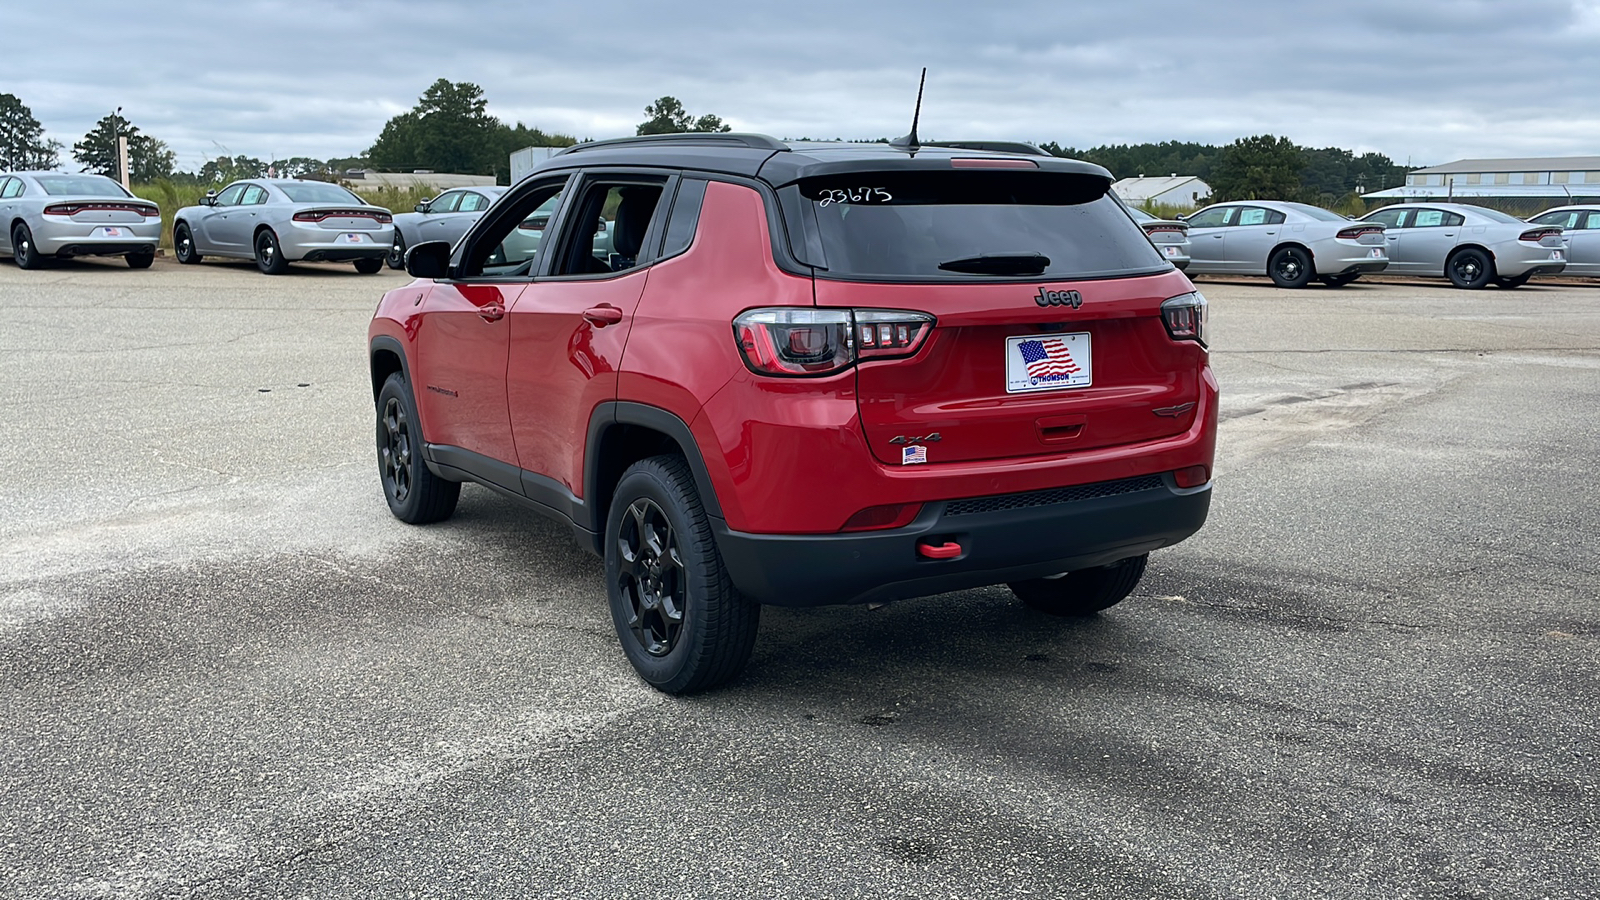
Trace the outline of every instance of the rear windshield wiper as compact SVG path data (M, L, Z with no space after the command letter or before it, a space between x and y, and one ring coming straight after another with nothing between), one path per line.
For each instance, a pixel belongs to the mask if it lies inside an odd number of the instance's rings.
M992 253L957 259L940 263L938 269L971 274L1016 275L1022 276L1043 274L1052 261L1048 257L1036 252L1024 253Z

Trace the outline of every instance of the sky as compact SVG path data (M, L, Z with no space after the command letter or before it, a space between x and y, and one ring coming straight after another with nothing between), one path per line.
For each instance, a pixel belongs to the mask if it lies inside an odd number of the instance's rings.
M1210 2L1063 0L976 3L938 0L590 2L500 4L459 0L314 3L259 0L134 4L81 0L68 6L18 0L0 18L0 91L16 94L66 150L112 109L177 152L179 169L194 170L215 155L323 158L358 155L371 145L387 119L410 108L437 78L478 83L498 118L585 139L631 135L654 98L675 95L693 115L716 114L737 129L790 138L892 138L908 131L921 66L929 69L920 125L921 138L1050 141L1073 147L1169 140L1220 144L1269 132L1303 145L1378 152L1418 167L1471 157L1600 155L1600 0L1214 0Z

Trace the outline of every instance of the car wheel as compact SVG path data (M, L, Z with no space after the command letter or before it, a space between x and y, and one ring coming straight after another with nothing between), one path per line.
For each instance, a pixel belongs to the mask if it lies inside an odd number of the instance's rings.
M1149 554L1123 559L1111 565L1075 571L1059 576L1009 583L1011 590L1029 608L1052 615L1076 617L1089 616L1116 604L1128 596L1138 584L1145 570Z
M1319 279L1325 286L1336 288L1340 288L1352 283L1360 278L1360 273L1353 273L1353 274L1334 276L1324 276Z
M1296 247L1283 247L1276 251L1269 260L1268 273L1277 286L1283 288L1302 288L1316 275L1309 254L1303 249Z
M747 663L757 634L760 606L742 595L728 576L687 463L681 456L656 456L633 464L621 477L610 505L605 535L605 570L612 617L625 655L644 680L665 693L682 694L714 688L735 678Z
M1486 252L1476 248L1466 248L1456 252L1447 260L1445 268L1447 276L1454 286L1465 289L1478 289L1483 287L1495 278L1494 265Z
M386 257L387 264L391 269L400 270L404 269L406 244L403 236L397 227L394 232L394 238L390 249Z
M389 376L380 391L376 402L377 416L376 439L380 478L388 506L396 517L410 524L424 524L450 518L458 501L461 484L438 477L429 469L419 453L424 442L419 428L414 398L403 375L396 373Z
M153 248L144 251L140 251L126 254L125 259L129 267L135 269L146 269L151 267L155 258L155 252Z
M279 242L274 233L269 229L262 229L257 235L255 242L255 259L259 269L263 274L276 275L284 273L287 268L287 262L283 256Z
M174 229L174 249L176 258L180 264L197 264L204 258L198 251L193 239L191 231L188 225L184 223L178 223Z
M380 272L384 265L384 260L380 259L359 259L354 261L354 266L357 272L363 274L374 274Z
M1532 273L1525 273L1521 275L1510 277L1497 277L1494 282L1500 287L1506 289L1516 289L1528 283L1532 276Z
M45 267L45 261L33 242L31 231L25 223L17 223L11 234L14 260L19 267L25 269L39 269Z

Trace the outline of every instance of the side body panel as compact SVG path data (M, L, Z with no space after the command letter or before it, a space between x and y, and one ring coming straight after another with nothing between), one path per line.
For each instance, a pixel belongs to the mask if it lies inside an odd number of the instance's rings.
M413 389L428 442L451 445L509 464L517 460L507 405L506 376L510 330L506 314L524 288L523 284L462 284L436 283L424 287L409 358Z

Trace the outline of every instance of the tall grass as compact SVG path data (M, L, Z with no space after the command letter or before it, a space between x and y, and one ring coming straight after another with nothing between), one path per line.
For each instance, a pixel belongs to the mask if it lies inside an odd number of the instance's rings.
M383 186L366 187L345 182L344 186L352 190L368 203L388 209L393 213L412 212L418 203L436 196L441 191L433 190L426 186L411 186L405 187Z

